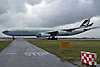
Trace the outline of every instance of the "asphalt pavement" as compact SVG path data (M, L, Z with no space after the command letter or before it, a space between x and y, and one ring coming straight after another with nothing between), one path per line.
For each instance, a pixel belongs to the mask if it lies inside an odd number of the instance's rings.
M70 63L66 62L62 62L59 60L61 59L55 56L56 55L51 54L40 48L36 47L36 46L31 44L25 40L15 40L5 48L0 54L0 67L78 67Z

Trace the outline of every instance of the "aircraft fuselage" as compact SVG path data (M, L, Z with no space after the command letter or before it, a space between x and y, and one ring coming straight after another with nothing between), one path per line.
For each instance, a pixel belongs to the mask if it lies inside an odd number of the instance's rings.
M46 32L46 31L49 32L48 30L11 30L13 31L9 30L3 31L4 34L11 36L37 36L38 33ZM68 36L78 34L86 31L83 30L85 29L76 29L78 30L68 31L63 31L59 30L57 31L57 35L55 36ZM45 34L46 33L44 33L44 34Z

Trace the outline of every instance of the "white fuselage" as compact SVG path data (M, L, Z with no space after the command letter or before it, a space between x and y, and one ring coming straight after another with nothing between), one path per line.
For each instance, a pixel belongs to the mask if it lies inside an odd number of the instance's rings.
M46 29L25 29L21 30L23 29L10 30L3 31L4 34L11 36L37 36L37 34L42 33L44 35L48 34L46 32L58 31L56 32L58 32L56 36L68 36L78 34L86 31L83 30L85 29L78 29L71 31L63 31L59 29L47 28L48 29L44 28Z

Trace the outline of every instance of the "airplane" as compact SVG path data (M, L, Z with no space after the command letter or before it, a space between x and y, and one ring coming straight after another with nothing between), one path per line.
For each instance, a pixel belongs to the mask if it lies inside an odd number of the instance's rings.
M15 39L14 36L36 36L37 38L44 37L48 37L48 40L57 40L56 36L69 36L78 34L88 31L92 29L99 28L97 27L90 27L95 23L91 23L90 25L90 18L89 18L85 20L80 26L76 28L66 29L57 29L51 28L53 29L49 28L47 28L41 29L43 28L39 29L28 29L24 30L26 29L21 30L21 29L10 30L6 30L2 32L3 34L8 35L13 37L13 41Z

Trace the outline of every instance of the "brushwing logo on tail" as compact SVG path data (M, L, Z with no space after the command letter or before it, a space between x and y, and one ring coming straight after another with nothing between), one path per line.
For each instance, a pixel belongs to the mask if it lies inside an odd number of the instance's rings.
M90 18L86 20L81 24L80 28L81 27L89 27L90 25L89 26Z

